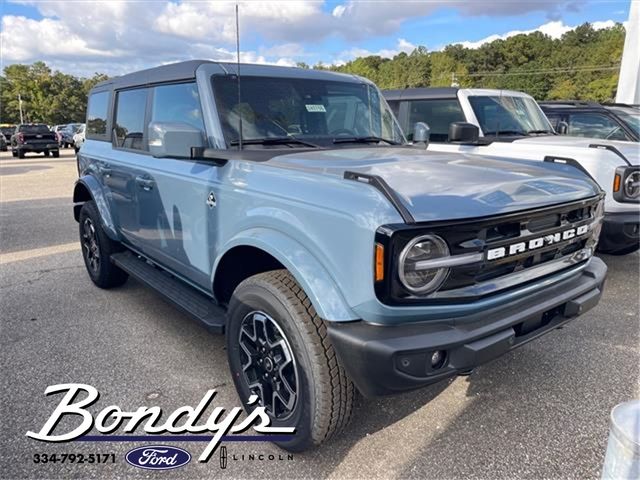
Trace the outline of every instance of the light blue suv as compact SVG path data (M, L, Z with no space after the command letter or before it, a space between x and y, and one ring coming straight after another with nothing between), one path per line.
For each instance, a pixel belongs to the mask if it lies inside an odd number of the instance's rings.
M92 282L103 288L120 286L131 275L216 332L225 332L230 370L243 404L255 393L276 426L295 426L296 434L281 446L296 452L326 441L348 424L356 390L370 396L417 388L470 370L577 317L599 302L606 273L604 262L592 256L601 227L603 194L594 182L569 166L428 152L426 125L417 123L413 146L408 144L377 86L360 77L329 72L267 66L234 64L191 61L125 75L99 84L90 92L84 145L78 156L79 177L72 197L85 263Z

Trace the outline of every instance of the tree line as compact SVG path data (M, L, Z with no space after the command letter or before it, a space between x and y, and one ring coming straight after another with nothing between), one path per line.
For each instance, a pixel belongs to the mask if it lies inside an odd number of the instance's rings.
M6 66L0 78L0 123L7 123L16 124L20 122L20 106L22 109L24 122L45 123L51 125L62 124L74 122L84 122L88 93L95 84L108 78L105 74L96 74L90 78L82 78L56 71L55 72L43 62L36 62L30 65L16 64Z
M410 53L400 53L391 59L374 56L361 57L339 66L327 66L320 64L313 67L354 74L368 78L384 89L451 86L507 89L527 92L538 100L563 99L591 100L601 102L614 100L616 91L625 37L625 30L622 24L599 30L594 29L591 24L586 23L554 39L540 32L518 35L484 44L478 48L466 48L458 44L446 46L443 50L430 52L424 47L418 47Z
M391 59L373 55L357 58L342 65L317 64L312 68L357 74L370 79L383 89L396 88L449 86L495 88L525 91L539 100L552 99L574 99L600 101L612 101L615 97L625 34L622 24L598 30L586 23L556 39L540 32L519 35L487 43L476 49L466 48L458 44L446 46L443 50L430 52L422 45L409 53L400 53ZM24 121L55 124L84 121L88 91L97 83L108 78L105 74L96 73L92 78L82 78L52 70L42 61L30 65L15 64L7 66L0 78L0 123L17 123L20 119L19 97L21 97ZM303 63L298 63L301 68L311 68Z

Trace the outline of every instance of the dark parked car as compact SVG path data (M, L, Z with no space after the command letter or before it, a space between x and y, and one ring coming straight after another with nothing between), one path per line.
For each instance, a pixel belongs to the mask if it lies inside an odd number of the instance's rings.
M0 127L0 134L2 134L5 138L7 143L9 143L11 138L15 131L16 127L15 125L9 125L5 124L1 126Z
M574 136L638 142L640 141L640 107L624 104L601 104L592 102L572 101L549 101L539 103L542 109L554 127L556 131ZM561 122L565 122L567 127L561 127Z
M83 125L82 123L73 123L67 125L62 129L59 132L61 135L60 143L62 148L74 147L74 141L73 137Z
M8 151L7 142L4 135L1 132L0 134L0 151Z
M51 152L54 157L59 157L59 149L57 141L56 134L50 130L48 126L44 124L23 124L18 126L15 133L11 138L12 155L15 157L24 158L26 153L43 153L47 157Z

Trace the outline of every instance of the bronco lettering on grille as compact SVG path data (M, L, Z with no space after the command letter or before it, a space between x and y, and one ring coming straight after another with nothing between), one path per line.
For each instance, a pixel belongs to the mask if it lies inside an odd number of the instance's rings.
M487 260L494 260L513 255L522 253L549 245L565 241L582 236L589 232L590 226L588 225L581 226L541 237L534 238L524 242L515 243L507 246L495 248L488 250L486 256Z

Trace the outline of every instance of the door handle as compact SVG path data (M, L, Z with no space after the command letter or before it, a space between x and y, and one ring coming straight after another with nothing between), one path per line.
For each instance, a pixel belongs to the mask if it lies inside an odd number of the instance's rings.
M154 181L150 178L145 176L137 176L135 180L136 182L143 190L148 191L152 190L154 185Z

